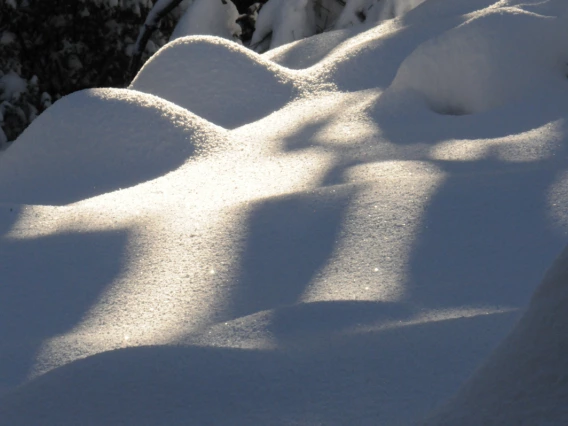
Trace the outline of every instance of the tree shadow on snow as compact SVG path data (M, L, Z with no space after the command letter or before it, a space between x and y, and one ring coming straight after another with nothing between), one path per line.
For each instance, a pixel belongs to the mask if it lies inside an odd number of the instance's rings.
M297 194L271 198L257 203L249 213L246 236L243 248L235 292L228 298L230 305L228 311L233 319L264 310L296 303L307 287L316 273L326 264L334 249L338 232L341 228L343 216L348 205L351 194L345 191L338 191L331 195L326 195L316 201L308 194Z
M565 244L566 235L552 224L547 197L550 189L560 174L567 169L568 148L561 139L544 148L541 155L531 158L530 146L524 142L525 152L516 146L514 141L506 144L496 143L488 147L479 160L440 160L431 155L431 148L442 142L463 139L477 140L499 138L539 129L553 122L553 131L560 135L568 133L568 124L565 119L568 103L547 102L546 93L541 93L520 104L511 104L483 113L458 117L435 114L423 106L411 105L407 111L399 105L391 110L384 106L380 97L368 110L376 119L380 134L342 145L322 144L315 135L326 126L326 118L307 124L285 140L283 150L294 151L320 146L325 150L337 151L339 160L331 166L322 181L322 186L345 186L349 169L354 166L389 161L417 161L429 163L444 174L444 179L426 204L419 229L410 254L406 287L407 301L429 308L444 308L468 305L525 306L546 268ZM331 118L342 113L335 110ZM461 291L452 291L457 285ZM507 149L512 159L507 159ZM533 148L538 153L539 145ZM388 144L381 137L386 137Z
M422 114L422 120L411 119L415 126L405 126L405 115L395 118L382 108L377 115L382 133L401 147L416 145L418 152L423 151L423 158L445 174L445 178L430 199L426 207L421 226L410 256L408 290L410 299L432 308L478 304L525 306L546 269L566 243L566 234L554 226L551 219L548 193L558 177L567 170L568 146L560 139L541 149L537 140L533 148L527 142L539 137L539 129L551 123L551 137L568 134L568 124L565 119L568 101L559 102L557 95L552 102L546 91L532 95L518 104L512 103L478 114L455 117L414 110L411 114ZM464 139L472 140L471 149L475 149L475 140L491 139L520 134L535 130L535 136L525 135L526 142L496 143L486 148L481 158L473 160L442 160L428 157L428 149L441 142ZM460 292L450 291L458 285Z
M226 374L240 387L232 393L219 384L214 391L233 411L226 417L200 410L190 411L195 421L222 424L230 417L234 424L259 423L279 424L301 422L316 424L406 424L450 396L514 324L517 314L502 314L447 320L355 334L349 332L351 326L406 320L421 310L473 307L525 307L547 266L565 244L565 235L551 223L547 195L558 176L566 170L567 147L556 142L548 154L526 159L506 159L500 145L490 146L479 160L438 160L429 155L430 147L452 139L492 139L534 130L554 121L560 135L568 132L564 116L568 105L544 105L531 116L528 102L521 106L507 106L482 114L450 118L422 110L423 118L409 129L403 116L390 122L387 112L379 114L378 126L391 143L386 151L379 142L370 149L361 146L370 140L332 147L320 143L315 136L326 124L326 119L308 124L286 139L282 149L289 152L318 146L327 150L337 150L342 161L331 165L321 187L332 186L346 196L341 203L330 202L330 211L311 216L309 202L275 200L259 206L251 213L250 232L243 254L241 285L232 299L234 317L277 307L268 329L278 345L288 348L284 355L271 352L206 349L221 354L238 354L238 362ZM409 255L404 299L401 303L355 302L327 302L281 307L299 302L299 296L333 252L345 212L356 191L356 185L346 185L346 172L355 165L393 160L429 162L445 175L427 203ZM259 376L247 369L252 365L264 371Z
M565 96L559 95L561 90L568 96L568 81L564 87L556 85L552 87L543 84L519 99L509 99L504 104L476 113L468 113L468 105L459 105L459 98L454 105L438 106L435 111L420 94L397 92L389 90L385 92L369 107L368 111L379 127L382 135L399 146L404 147L416 145L420 147L429 147L441 142L457 140L477 140L501 138L539 129L546 125L559 121L564 121L568 110L568 101ZM439 112L446 110L446 114Z
M425 211L420 233L414 244L409 263L411 277L408 284L410 298L432 308L471 304L477 305L526 306L533 291L551 262L566 243L566 237L551 224L547 204L547 193L559 173L567 168L554 160L523 164L509 164L493 160L485 160L476 164L466 162L436 163L450 176L433 195ZM479 168L485 169L488 173L479 173ZM450 290L459 287L459 292ZM475 168L477 173L469 172Z
M273 308L268 329L277 350L246 350L223 347L169 346L127 348L98 354L57 368L5 395L0 401L0 424L139 424L213 424L217 425L264 424L407 424L453 393L510 328L518 315L510 313L412 323L422 309L486 305L524 306L545 267L564 244L548 223L545 195L559 173L565 170L566 148L557 146L554 156L527 162L503 161L495 150L476 161L440 161L424 155L424 148L457 137L474 139L498 137L538 128L560 113L538 113L514 125L512 110L495 117L485 113L475 117L441 117L438 124L429 122L430 112L412 128L405 127L404 116L389 122L387 114L379 115L378 125L394 146L387 156L382 148L360 150L356 140L349 146L332 147L348 160L331 166L321 187L345 183L346 172L354 165L392 160L408 161L408 147L416 146L416 160L433 164L447 176L426 205L419 231L409 256L406 299L399 303L371 302L321 302L296 305L310 282L333 254L346 210L357 189L352 185L337 185L335 193L319 188L317 203L307 194L277 197L259 202L250 211L236 288L228 297L227 318L237 318ZM2 239L3 273L19 286L0 287L0 325L0 331L9 337L37 333L38 340L70 329L119 270L125 234L98 233L92 234L64 234L30 240ZM283 145L286 152L319 145L312 136L327 123L322 121L300 130ZM60 290L77 301L67 314L49 311ZM105 276L90 276L79 267L94 257L105 263ZM27 306L36 323L27 320L14 330L2 327L21 317L17 306ZM80 279L92 290L86 294L71 285ZM54 294L36 288L48 282L55 286ZM37 282L32 270L40 270L49 280ZM27 262L34 268L20 274L16 267ZM73 253L70 260L57 257L58 253ZM32 349L24 349L24 359L33 357ZM66 279L69 267L75 280Z
M276 351L234 349L221 347L175 346L133 347L102 353L67 364L29 382L0 400L0 425L40 424L44 425L99 424L175 425L202 424L220 425L281 424L345 425L349 423L391 425L408 423L418 414L425 413L440 399L452 393L490 347L495 345L495 334L487 333L486 328L508 329L516 316L509 314L438 321L379 330L356 331L333 335L318 344L291 348L283 346ZM382 303L332 302L324 309L323 304L303 306L304 314L310 319L310 311L328 311L329 318L335 318L335 326L342 328L342 317L350 326L349 313L368 322L384 307ZM282 315L295 322L297 312L291 311ZM292 327L302 331L302 322L296 322ZM456 358L454 352L468 354ZM283 327L290 333L290 323Z
M29 239L7 238L6 233L17 220L20 209L0 204L0 230L4 234L0 241L0 390L16 385L27 377L37 351L44 340L70 330L77 324L107 286L121 272L123 251L127 236L125 231L104 231L84 233L67 232Z

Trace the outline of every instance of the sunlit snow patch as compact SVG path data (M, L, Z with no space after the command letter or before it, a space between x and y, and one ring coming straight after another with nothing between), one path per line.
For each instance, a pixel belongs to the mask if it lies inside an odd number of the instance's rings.
M214 123L226 128L234 128L257 120L279 109L292 99L295 90L292 78L288 76L284 69L249 50L232 42L216 37L195 36L178 39L168 44L148 61L133 81L130 88L161 97L182 107Z
M554 151L563 137L560 127L562 123L548 123L538 128L514 135L491 139L469 139L444 141L437 144L429 151L432 159L448 161L475 161L494 156L505 162L526 162L546 160L554 155Z

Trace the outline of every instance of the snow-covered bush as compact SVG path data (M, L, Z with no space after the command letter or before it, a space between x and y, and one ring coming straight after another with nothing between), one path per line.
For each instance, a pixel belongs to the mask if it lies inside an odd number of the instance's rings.
M140 67L140 55L151 35L159 26L162 19L168 16L171 10L179 6L179 10L183 12L175 28L170 41L187 35L213 35L248 44L254 31L259 10L268 0L158 0L148 14L135 44L131 67L134 74Z
M56 99L79 89L104 86L119 87L127 85L132 77L128 73L129 56L140 26L155 0L77 0L73 1L59 0L0 0L0 143L14 140L33 119ZM173 25L173 18L162 21L164 32L156 31L147 46L144 60L166 42Z
M218 36L240 42L241 29L237 22L239 17L239 13L236 7L231 1L211 0L195 0L178 22L170 39L170 41L185 35L201 35L205 34Z
M344 0L269 0L260 11L250 45L255 51L262 52L333 28L345 4Z
M397 17L416 7L425 0L247 0L195 0L193 6L189 8L175 30L175 38L186 35L200 34L205 35L215 35L241 42L256 51L261 53L276 47L329 30L344 28L363 23L370 24ZM168 4L178 3L182 0L162 0L156 6L156 11ZM149 15L150 26L152 27L155 13Z
M336 28L344 28L362 23L374 23L395 18L409 11L425 1L426 0L348 0L345 8L342 12L336 23Z
M335 24L345 5L345 0L184 0L191 4L179 22L174 32L173 39L189 35L214 35L233 40L260 52L334 28ZM145 24L136 44L136 50L142 49L148 37L168 10L182 2L182 0L159 0L147 16ZM134 69L138 69L138 61L135 59Z

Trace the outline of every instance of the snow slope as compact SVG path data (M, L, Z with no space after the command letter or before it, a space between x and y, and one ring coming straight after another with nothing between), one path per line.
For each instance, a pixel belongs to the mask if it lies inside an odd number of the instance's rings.
M562 403L566 396L566 254L561 256L530 301L543 273L567 242L568 38L568 4L562 0L427 0L406 14L375 27L359 26L298 41L260 56L226 40L210 37L183 37L165 46L139 73L129 90L101 89L76 93L59 101L42 114L0 158L0 425L169 425L206 424L345 425L567 424L568 416Z
M566 352L568 329L568 318L566 308L568 301L568 248L565 249L546 274L541 284L537 289L526 312L510 335L506 338L492 355L451 401L432 416L426 424L437 425L557 425L564 424L568 418L568 411L565 404L568 396L568 367L566 361Z

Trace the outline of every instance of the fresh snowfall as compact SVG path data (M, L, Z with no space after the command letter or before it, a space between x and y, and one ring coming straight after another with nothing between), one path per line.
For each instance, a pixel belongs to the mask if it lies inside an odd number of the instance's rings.
M0 156L0 425L208 425L563 426L568 425L568 248L568 143L568 2L564 0L435 0L390 3L361 25L355 18L367 0L349 0L334 30L309 37L308 17L297 14L304 1L269 1L258 17L257 28L272 28L271 49L262 55L233 41L231 28L206 36L196 29L200 20L182 19L172 40L148 61L127 89L94 89L77 92L54 103ZM305 39L289 40L299 27ZM200 0L190 7L207 9Z

